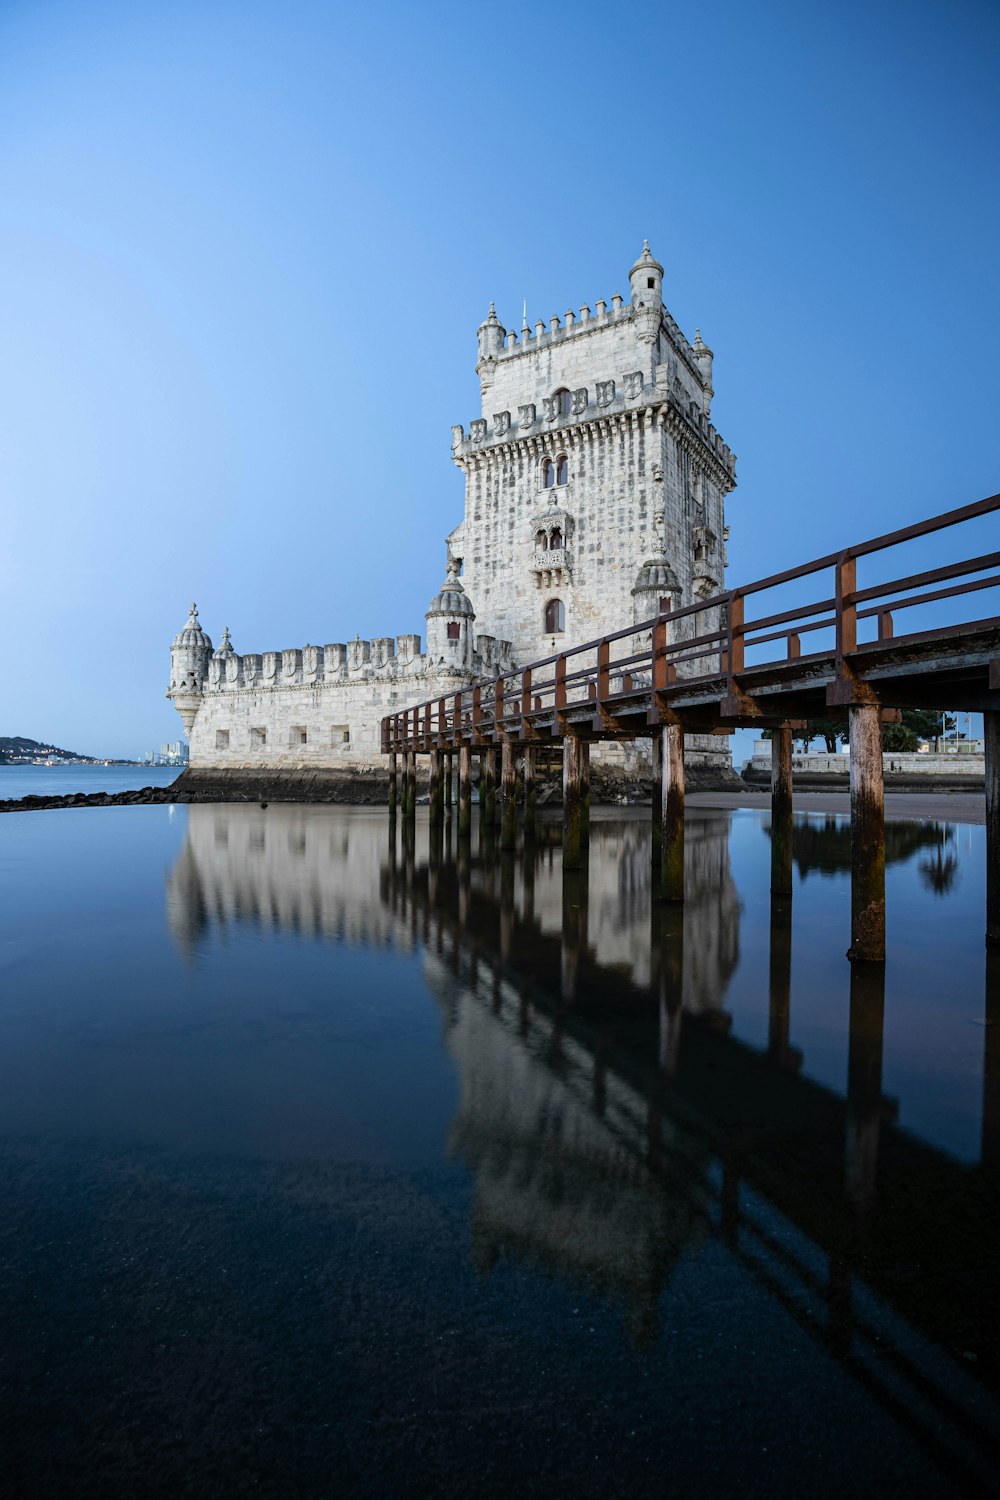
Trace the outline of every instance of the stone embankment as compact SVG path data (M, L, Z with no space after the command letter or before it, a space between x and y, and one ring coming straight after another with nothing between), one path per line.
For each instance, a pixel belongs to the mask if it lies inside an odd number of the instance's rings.
M18 800L0 801L0 812L162 804L241 802L329 803L351 805L386 805L388 798L388 770L382 766L352 770L259 773L255 772L186 770L167 787L148 787L116 793L75 794L49 797L34 795ZM624 805L650 800L650 780L615 768L595 766L592 775L592 800L596 803ZM689 768L687 782L691 791L738 789L743 784L734 773L699 766ZM540 804L560 805L562 797L560 776L540 770L538 781ZM418 786L426 788L426 778L418 774Z

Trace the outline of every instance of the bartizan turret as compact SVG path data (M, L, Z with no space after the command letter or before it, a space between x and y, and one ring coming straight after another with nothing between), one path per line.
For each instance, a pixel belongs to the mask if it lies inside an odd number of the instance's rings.
M212 641L199 624L197 606L192 604L188 621L172 642L170 683L165 696L172 701L180 716L186 732L190 731L201 704L213 649Z
M492 384L499 355L503 349L506 331L499 321L496 314L494 304L491 302L487 318L478 330L478 356L476 368L480 378L482 393L486 392Z
M473 634L475 614L471 600L465 591L458 575L458 562L449 556L446 578L441 588L431 601L425 616L428 660L432 667L441 665L467 672L473 669L475 646Z
M649 249L648 241L644 241L642 253L630 270L631 303L635 313L636 334L640 342L653 344L659 335L662 306L662 289L663 267L653 256Z

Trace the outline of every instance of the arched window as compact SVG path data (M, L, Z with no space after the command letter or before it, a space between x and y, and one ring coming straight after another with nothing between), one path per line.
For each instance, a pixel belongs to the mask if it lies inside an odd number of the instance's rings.
M460 639L460 624L456 621L450 621L447 625L447 639L457 641Z
M571 408L571 396L570 391L566 388L561 388L555 394L557 412L559 416L566 416L570 414Z
M563 602L558 599L552 599L545 605L545 633L550 635L563 632L565 628L565 612Z
M665 614L671 611L672 604L670 596L661 596L659 600L659 614Z
M557 550L563 548L563 535L561 529L557 526L552 529L549 545L551 550Z
M556 483L559 485L565 485L568 481L568 459L565 454L558 457L556 464Z
M539 529L536 534L535 543L537 548L544 550L548 550L548 537L545 529Z
M555 482L555 467L550 459L546 459L542 465L543 482L544 488L549 488L553 486Z

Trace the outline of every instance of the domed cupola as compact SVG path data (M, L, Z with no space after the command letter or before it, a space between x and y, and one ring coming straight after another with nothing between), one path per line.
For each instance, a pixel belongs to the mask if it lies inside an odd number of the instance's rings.
M633 599L633 618L636 623L650 619L667 610L678 607L680 603L681 586L674 571L664 555L646 560L639 569L631 592Z
M180 714L186 732L190 730L201 703L213 649L212 641L199 624L197 606L192 604L188 620L172 642L171 653L170 682L166 694Z
M458 563L449 557L446 578L441 588L431 601L425 616L427 623L427 650L429 666L445 665L461 669L471 669L474 645L472 625L475 619L474 608L458 576Z
M173 647L197 651L204 651L206 657L212 653L213 645L211 639L200 625L197 608L194 602L190 608L190 613L187 621L182 629L173 640Z
M216 659L224 658L235 654L230 635L229 627L225 626L224 633L220 645L214 653Z

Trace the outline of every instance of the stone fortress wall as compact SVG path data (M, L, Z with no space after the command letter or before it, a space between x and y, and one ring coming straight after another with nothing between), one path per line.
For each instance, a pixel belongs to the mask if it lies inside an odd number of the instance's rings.
M616 297L518 333L504 329L492 308L477 334L482 416L452 432L452 456L465 478L465 517L448 538L448 576L426 612L426 647L417 634L239 655L226 632L217 651L193 612L172 645L168 693L190 734L190 771L313 772L379 765L381 717L511 668L720 592L725 569L725 496L735 483L735 458L710 422L713 354L699 336L690 344L662 304L662 268L646 246L630 272L631 302ZM726 740L688 736L688 759L730 766ZM600 747L599 759L623 759L621 748ZM702 629L714 628L716 611L697 616ZM674 627L689 636L696 628L693 616Z

